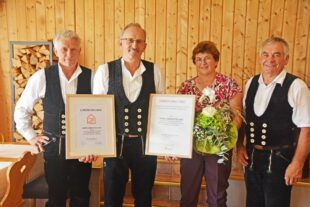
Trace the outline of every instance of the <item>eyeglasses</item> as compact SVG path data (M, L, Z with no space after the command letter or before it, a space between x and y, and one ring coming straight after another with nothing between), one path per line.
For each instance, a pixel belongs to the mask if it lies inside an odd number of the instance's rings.
M121 38L121 40L125 40L127 44L133 44L135 42L137 44L141 44L145 43L145 40L141 39L126 38Z
M204 58L196 57L195 60L196 63L200 63L205 62L203 63L207 62L207 61L212 59L212 56L205 56Z

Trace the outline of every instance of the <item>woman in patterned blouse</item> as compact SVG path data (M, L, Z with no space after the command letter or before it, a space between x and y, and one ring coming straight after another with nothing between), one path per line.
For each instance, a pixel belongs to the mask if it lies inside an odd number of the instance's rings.
M230 150L228 153L229 160L224 163L226 164L218 164L217 161L220 158L215 154L200 154L194 151L191 159L181 159L181 165L180 169L181 175L181 198L180 207L196 207L197 205L203 175L206 179L207 201L209 207L225 207L226 205L227 195L226 190L228 187L228 180L231 170L231 157L232 153ZM215 91L216 99L216 104L224 102L229 103L230 107L240 111L242 110L242 91L235 81L226 76L216 72L220 54L214 43L209 41L201 41L194 49L192 55L192 60L196 67L197 71L197 76L182 83L178 90L178 94L192 94L196 96L196 113L200 113L203 107L198 102L198 101L204 88L209 87ZM233 121L237 126L239 128L243 120L236 116Z

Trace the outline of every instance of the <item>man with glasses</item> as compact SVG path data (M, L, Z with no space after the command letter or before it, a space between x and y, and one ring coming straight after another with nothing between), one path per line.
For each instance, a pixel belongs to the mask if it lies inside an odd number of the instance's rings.
M144 154L148 116L149 95L152 93L164 93L165 89L164 78L156 65L150 62L141 59L142 54L147 46L146 41L146 32L138 23L130 23L124 28L119 41L119 45L122 52L122 57L118 59L99 66L94 78L94 94L114 94L115 98L115 106L117 137L117 158L104 158L104 199L105 207L122 207L123 199L129 176L129 168L131 171L132 193L135 200L134 203L136 207L146 207L151 206L152 194L152 189L155 177L157 161L156 156L148 156Z

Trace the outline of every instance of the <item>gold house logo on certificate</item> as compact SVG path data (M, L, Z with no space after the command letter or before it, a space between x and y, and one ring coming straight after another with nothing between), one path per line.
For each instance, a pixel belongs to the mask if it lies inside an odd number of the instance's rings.
M91 114L87 116L87 124L96 124L96 116L92 114Z
M102 157L116 157L116 139L115 124L114 95L101 95L79 94L68 94L66 100L66 129L67 133L66 142L66 159L76 159L86 155L93 154Z

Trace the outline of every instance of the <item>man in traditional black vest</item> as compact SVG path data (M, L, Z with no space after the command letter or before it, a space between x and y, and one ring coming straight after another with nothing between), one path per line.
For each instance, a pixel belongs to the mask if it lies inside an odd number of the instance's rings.
M243 137L238 141L238 158L242 165L245 166L245 179L247 192L246 203L246 207L286 207L290 206L290 196L292 185L301 178L303 165L310 149L310 93L308 87L302 80L287 72L284 68L288 62L289 47L287 43L284 39L277 37L271 37L263 42L260 52L259 60L262 68L262 75L257 75L250 79L246 85L244 99L244 105L246 121L245 130L246 138L246 149L243 145Z
M117 137L117 158L104 158L104 203L105 207L122 207L123 199L129 175L129 168L131 171L132 193L135 200L134 202L136 207L150 207L152 198L152 189L154 181L157 161L155 156L148 156L144 154L148 115L149 97L150 93L164 93L165 87L164 80L158 67L152 63L141 59L141 56L146 47L146 32L139 24L131 23L125 27L119 41L119 45L122 51L122 58L99 66L94 78L94 94L114 94L115 98L115 106Z
M57 34L54 39L54 51L58 59L58 64L53 65L44 69L38 71L30 78L24 91L17 103L14 115L17 130L33 145L35 145L39 150L44 152L45 164L44 162L45 175L48 186L48 193L49 197L45 207L65 207L68 194L70 198L70 206L75 207L89 207L90 192L88 187L91 171L91 162L97 158L92 155L85 156L78 160L65 160L65 139L66 135L65 124L65 101L66 94L91 94L92 73L90 69L80 66L78 62L81 49L79 36L74 32L70 30L66 30ZM44 135L37 135L32 127L31 118L34 105L41 99L43 100L44 119L43 123Z

